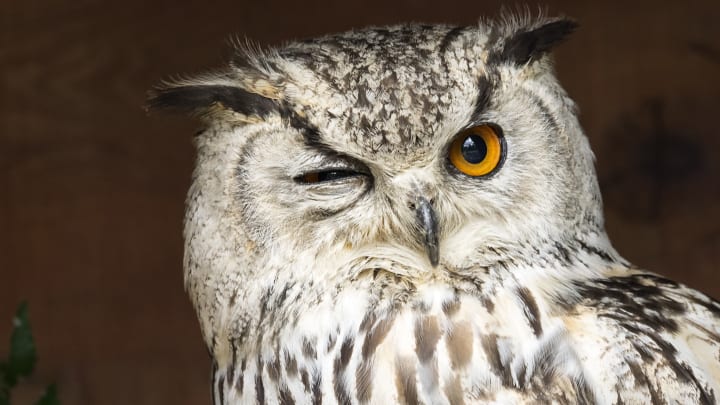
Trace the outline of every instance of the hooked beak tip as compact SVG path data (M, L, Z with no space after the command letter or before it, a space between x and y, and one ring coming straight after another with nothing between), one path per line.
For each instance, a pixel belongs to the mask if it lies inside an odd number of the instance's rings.
M437 267L439 263L439 257L438 259L437 249L433 252L428 252L429 257L431 265L434 267Z
M416 213L419 225L423 233L425 250L432 266L436 268L439 262L438 226L436 216L431 203L425 197L420 197L417 202L416 209Z

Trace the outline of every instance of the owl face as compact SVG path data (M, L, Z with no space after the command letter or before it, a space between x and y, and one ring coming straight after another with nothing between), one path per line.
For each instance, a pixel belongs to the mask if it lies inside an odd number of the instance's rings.
M206 337L212 348L220 336L237 334L262 324L271 291L302 286L304 304L312 305L344 289L357 288L363 275L379 269L397 277L397 284L383 285L383 291L463 273L467 268L487 267L500 260L523 261L529 253L587 233L603 233L600 200L589 147L576 119L574 107L553 76L546 52L576 27L567 20L532 21L510 20L471 27L403 26L358 31L296 43L263 54L244 52L225 72L163 88L156 93L151 105L199 112L208 127L198 138L198 163L188 201L186 225L186 282L200 314ZM276 324L297 316L297 308L283 302L274 311Z

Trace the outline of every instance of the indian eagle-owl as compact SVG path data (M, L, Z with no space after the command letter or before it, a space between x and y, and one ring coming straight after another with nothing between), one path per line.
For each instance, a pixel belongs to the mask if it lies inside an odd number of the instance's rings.
M148 107L192 112L207 124L196 140L198 159L188 197L185 227L185 280L213 360L213 395L215 404L268 403L358 404L569 403L716 403L720 394L720 305L703 294L632 266L613 249L604 229L600 194L589 144L578 123L575 106L555 79L548 52L577 27L568 19L506 17L472 26L406 25L361 30L292 43L268 51L243 49L225 70L163 86L152 92Z

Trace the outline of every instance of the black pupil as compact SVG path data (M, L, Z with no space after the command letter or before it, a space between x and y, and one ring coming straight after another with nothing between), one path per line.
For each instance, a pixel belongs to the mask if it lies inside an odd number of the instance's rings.
M470 135L463 141L462 150L462 155L466 161L472 164L476 164L482 162L486 158L487 154L487 146L485 142L482 137L475 135Z

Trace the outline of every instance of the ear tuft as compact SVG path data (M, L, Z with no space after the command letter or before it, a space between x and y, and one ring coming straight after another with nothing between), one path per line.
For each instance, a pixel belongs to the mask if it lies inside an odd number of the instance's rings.
M492 62L509 62L518 65L523 65L539 59L546 54L555 46L559 44L578 28L578 23L570 19L559 19L528 30L521 30L517 31L506 38L500 50L491 56Z
M178 85L159 88L149 92L147 110L165 110L184 113L203 113L210 110L214 107L218 107L231 110L246 116L255 116L264 118L269 114L278 110L277 102L258 94L249 92L241 88L227 85L192 84L194 85Z

